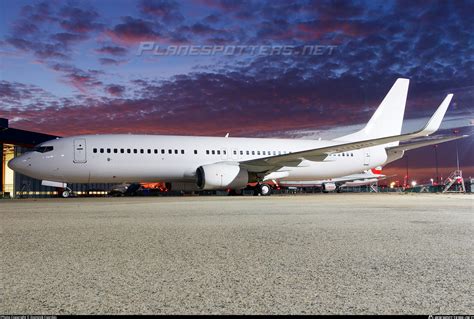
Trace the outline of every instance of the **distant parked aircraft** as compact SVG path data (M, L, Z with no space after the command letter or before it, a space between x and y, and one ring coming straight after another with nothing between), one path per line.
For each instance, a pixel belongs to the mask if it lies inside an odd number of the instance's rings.
M340 191L341 188L348 187L369 185L385 179L388 177L381 173L383 168L379 167L373 169L367 170L362 173L357 174L353 174L346 176L323 180L309 181L282 181L277 185L284 187L298 187L303 188L316 187L321 188L322 192L327 192Z

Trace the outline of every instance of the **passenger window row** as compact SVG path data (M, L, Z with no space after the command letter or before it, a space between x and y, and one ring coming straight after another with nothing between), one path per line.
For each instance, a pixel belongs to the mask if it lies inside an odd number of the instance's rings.
M128 149L120 148L121 149L115 148L93 148L93 153L113 153L117 154L118 153L125 154L123 153L132 154L130 153L136 154L140 153L141 154L167 154L165 153L172 154L185 154L185 152L182 148L181 150L175 149L167 149L169 150L161 149L162 150L156 149L134 149L126 148ZM197 154L197 151L195 150L195 154Z
M335 156L352 157L355 155L352 153L338 153L336 154L331 154L328 156Z
M241 155L263 155L267 156L278 155L288 154L292 152L286 151L253 151L245 150L247 151L241 150L240 151L234 150L233 151L233 155L238 155L238 151L239 153ZM206 155L221 155L221 150L206 150ZM222 154L226 156L226 150L222 150Z
M119 154L117 153L126 154L124 153L131 154L185 154L185 150L171 149L148 149L112 148L93 148L93 153L108 153L108 154L112 153ZM282 155L292 153L287 151L253 151L245 150L247 151L239 150L241 151L233 150L233 155L238 155L238 151L240 155L258 155L271 156ZM206 155L227 155L227 150L206 150ZM194 150L194 154L198 154L198 150Z

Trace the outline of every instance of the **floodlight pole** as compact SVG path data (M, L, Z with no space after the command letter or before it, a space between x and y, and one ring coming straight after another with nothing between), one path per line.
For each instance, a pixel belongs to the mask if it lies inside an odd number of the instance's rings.
M438 145L434 145L435 157L436 174L436 184L439 185L439 175L438 160L438 156L437 151Z
M458 144L458 140L455 141L456 145L456 155L457 169L458 173L460 170L459 159ZM458 135L456 134L459 133L459 130L453 130L454 135Z
M406 156L406 178L405 187L409 186L409 182L408 167L408 156Z

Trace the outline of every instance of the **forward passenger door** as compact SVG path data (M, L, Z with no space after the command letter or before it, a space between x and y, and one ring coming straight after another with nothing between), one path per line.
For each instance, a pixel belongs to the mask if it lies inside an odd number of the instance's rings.
M86 140L82 138L77 138L79 139L74 139L73 143L74 145L74 163L85 163L87 162L86 151Z

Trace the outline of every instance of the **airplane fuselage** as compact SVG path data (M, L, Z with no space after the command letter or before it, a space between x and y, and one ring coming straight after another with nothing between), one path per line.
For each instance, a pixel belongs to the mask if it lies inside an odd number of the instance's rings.
M327 141L259 138L211 137L183 136L129 135L87 135L62 138L43 143L42 146L51 148L26 153L15 160L14 165L19 172L38 179L69 183L151 182L155 181L174 182L195 182L197 168L203 165L224 162L238 162L318 148L336 144L335 142ZM308 180L332 178L359 172L382 165L388 159L384 147L370 147L353 151L333 154L322 161L314 161L304 160L295 167L283 167L271 174L280 180Z

